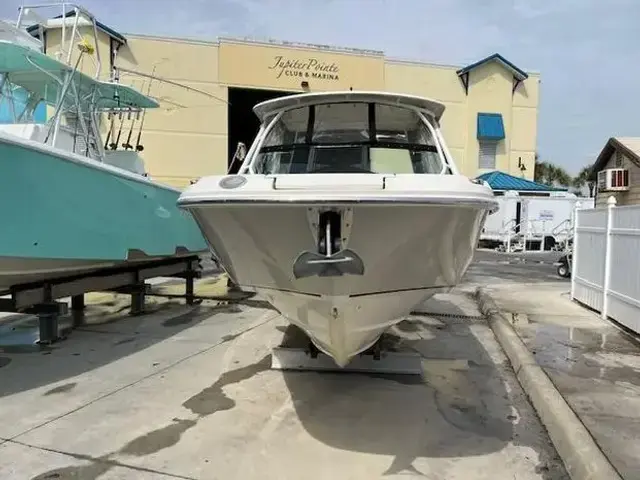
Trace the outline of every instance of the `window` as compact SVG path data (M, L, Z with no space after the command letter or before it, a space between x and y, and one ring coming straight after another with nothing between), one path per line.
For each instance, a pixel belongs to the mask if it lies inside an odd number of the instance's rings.
M286 111L271 128L254 162L254 171L264 174L289 173L415 173L438 174L444 171L445 163L438 151L436 140L420 116L413 110L397 106L357 102L326 103Z
M622 168L624 163L623 161L623 157L622 153L618 150L616 150L615 155L615 168Z
M490 169L492 170L496 168L496 164L497 142L488 140L480 140L479 143L479 156L478 165L480 169Z
M323 144L333 144L363 142L369 140L369 105L365 103L336 103L334 104L317 105L315 108L315 122L313 126L313 131L312 142Z

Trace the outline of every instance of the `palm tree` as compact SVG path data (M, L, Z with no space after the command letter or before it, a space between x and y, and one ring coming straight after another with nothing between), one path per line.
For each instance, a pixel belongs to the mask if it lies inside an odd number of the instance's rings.
M548 162L539 160L539 154L535 153L534 181L550 186L563 186L568 187L572 182L572 178L563 168Z
M593 193L595 184L590 178L592 173L593 167L593 163L582 168L579 172L577 176L573 178L572 183L572 187L577 190L581 190L586 185L589 189L589 197L593 197Z
M534 181L538 183L545 183L549 169L549 165L543 161L539 161L536 159L534 167Z
M538 183L544 183L547 176L548 169L549 165L547 162L540 160L540 155L536 151L534 159L534 181Z
M570 186L572 182L572 178L563 168L556 165L551 165L549 174L550 178L550 185L557 185L566 187Z

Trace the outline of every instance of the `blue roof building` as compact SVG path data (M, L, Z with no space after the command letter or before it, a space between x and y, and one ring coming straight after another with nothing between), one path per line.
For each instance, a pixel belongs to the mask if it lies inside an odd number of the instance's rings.
M518 177L499 171L494 171L481 174L476 178L487 182L494 191L496 195L501 195L508 191L517 191L520 195L541 196L549 196L555 192L567 192L568 188L558 187L554 187L539 183L523 178Z

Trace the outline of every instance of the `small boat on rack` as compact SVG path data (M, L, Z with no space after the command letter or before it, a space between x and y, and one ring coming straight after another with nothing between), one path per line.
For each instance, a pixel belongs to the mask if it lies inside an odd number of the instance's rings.
M303 329L317 348L332 357L339 366L346 366L354 356L370 348L389 327L403 319L414 307L436 293L446 291L457 285L471 262L486 215L498 208L493 192L485 183L474 181L460 174L441 134L439 124L445 106L421 97L388 93L350 91L293 95L261 103L253 109L263 123L237 174L204 177L184 191L177 203L192 213L223 268L239 286L252 288L265 297L292 323Z
M95 44L79 36L78 24L95 26L95 19L85 10L75 7L75 18L64 19L72 40L63 38L72 63L44 55L40 42L26 31L19 20L16 26L3 21L0 25L0 202L3 206L3 227L0 236L0 293L15 285L134 262L146 262L175 256L190 256L207 250L207 245L190 214L179 209L176 204L180 191L149 179L139 154L143 146L124 145L104 144L99 129L104 116L139 117L144 109L160 107L155 100L126 85L98 79L99 64L95 78L83 73L77 67L81 58L92 57ZM74 55L70 54L73 47L79 48Z

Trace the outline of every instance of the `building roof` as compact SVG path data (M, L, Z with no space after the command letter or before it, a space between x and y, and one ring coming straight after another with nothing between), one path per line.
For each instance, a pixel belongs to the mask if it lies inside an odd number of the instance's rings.
M602 170L605 167L611 156L617 149L621 151L633 162L640 167L640 137L610 137L594 163L591 174L591 179L595 180L598 171Z
M356 101L354 102L364 102L381 103L413 107L431 113L439 121L446 107L441 103L424 97L395 93L364 91L337 91L331 92L305 93L290 95L269 100L257 104L252 110L262 122L270 114L283 109L295 108L324 103Z
M492 171L480 175L476 178L478 179L486 181L494 191L506 191L510 190L517 191L533 191L538 192L567 191L567 188L556 187L552 187L529 180L498 171Z
M111 37L117 40L122 44L126 44L127 40L125 36L102 23L97 20L95 20L96 27ZM38 25L31 25L25 30L34 36L36 36L38 32ZM75 11L73 10L66 13L65 18L71 17L75 15ZM55 19L61 19L63 15L58 15L52 18Z
M460 69L456 72L458 76L464 75L472 70L490 62L497 62L510 71L515 78L519 81L527 79L529 75L524 71L516 66L498 53L494 53L494 54L484 58L472 64Z

